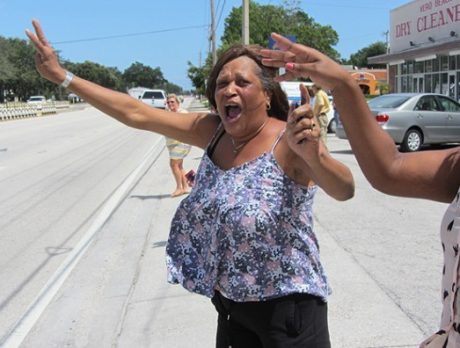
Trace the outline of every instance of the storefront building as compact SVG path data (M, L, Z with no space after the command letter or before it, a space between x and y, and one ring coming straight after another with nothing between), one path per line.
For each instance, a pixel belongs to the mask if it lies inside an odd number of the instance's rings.
M390 16L390 38L388 54L368 58L368 64L388 64L388 80L390 92L430 92L444 94L460 101L460 0L416 0L408 3L391 11Z

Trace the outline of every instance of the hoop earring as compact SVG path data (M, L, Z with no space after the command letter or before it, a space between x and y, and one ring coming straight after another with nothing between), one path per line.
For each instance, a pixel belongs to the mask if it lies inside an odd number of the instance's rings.
M266 108L267 111L271 109L271 105L269 101L268 103L267 101Z

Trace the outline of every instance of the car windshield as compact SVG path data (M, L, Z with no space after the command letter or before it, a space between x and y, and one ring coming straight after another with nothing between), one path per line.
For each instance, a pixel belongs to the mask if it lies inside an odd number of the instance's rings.
M148 91L143 94L143 99L164 99L164 97L162 93L160 92L152 91Z
M394 108L398 107L408 100L411 96L393 95L386 95L382 96L369 100L368 104L370 108Z
M42 101L45 99L42 97L31 97L30 96L29 101Z

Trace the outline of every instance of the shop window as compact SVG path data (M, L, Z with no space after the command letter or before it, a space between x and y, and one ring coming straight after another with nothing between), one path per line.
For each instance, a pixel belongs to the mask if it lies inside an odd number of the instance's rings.
M456 57L454 56L449 56L449 70L456 70ZM460 70L460 65L459 68Z
M419 93L423 93L424 91L424 78L421 76L415 76L412 78L412 82L410 85L410 90L409 92Z
M402 67L401 73L402 75L406 75L407 73L407 63L403 63L402 65L401 63L401 69Z
M454 99L456 99L456 76L454 75L449 75L448 90L448 96Z
M413 74L414 72L414 61L409 61L407 64L408 70L408 74Z
M447 71L449 69L448 62L448 56L442 56L440 57L441 65L441 71Z
M427 72L428 73L433 71L432 65L432 61L430 60L426 61L425 62L425 72Z
M421 62L415 62L415 73L424 73L424 63L423 61Z
M441 71L438 69L440 69L439 58L437 58L432 60L432 70L433 72L437 72Z
M426 74L424 80L425 78L425 93L431 93L432 91L432 75L430 74Z
M457 72L457 82L456 95L457 93L456 97L456 100L460 102L460 72ZM460 67L460 65L456 65ZM459 55L458 57L460 57ZM457 62L458 64L458 61Z
M440 79L439 74L433 74L432 77L432 92L435 93L440 93Z
M441 84L440 93L448 95L448 74L446 73L442 73L441 76Z
M407 79L407 77L406 76L402 76L401 79L401 92L408 92Z

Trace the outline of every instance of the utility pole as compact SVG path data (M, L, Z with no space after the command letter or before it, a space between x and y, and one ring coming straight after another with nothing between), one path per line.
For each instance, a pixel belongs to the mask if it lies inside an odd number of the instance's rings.
M214 0L211 0L211 42L212 58L213 66L215 65L217 61L216 42L216 36L215 32L216 30L215 15L215 11Z
M243 7L243 13L242 30L242 34L243 44L247 45L248 43L249 45L249 1L251 0L243 0L242 9Z
M386 53L388 54L390 53L389 38L389 30L386 31L382 34L385 35L386 41Z

